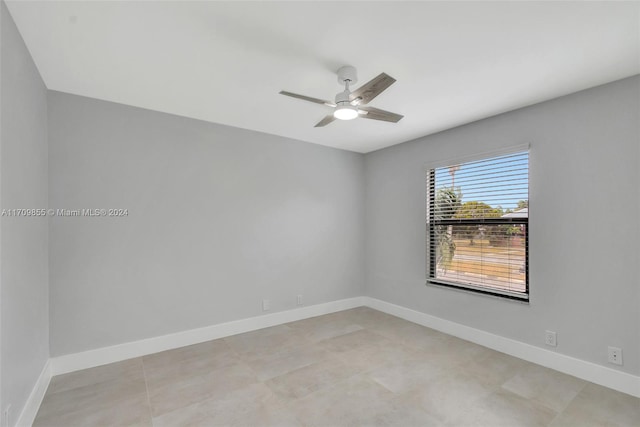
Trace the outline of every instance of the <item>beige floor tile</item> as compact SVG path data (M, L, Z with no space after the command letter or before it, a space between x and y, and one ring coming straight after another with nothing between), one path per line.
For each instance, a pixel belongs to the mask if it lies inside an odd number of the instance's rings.
M242 413L231 421L228 425L232 427L247 427L251 426L262 427L290 427L303 426L291 409L278 406L264 405Z
M437 352L441 347L443 342L453 337L442 334L434 334L427 332L420 333L416 331L410 334L414 336L410 338L400 335L395 337L396 340L416 350L432 352ZM429 329L424 328L426 332Z
M320 361L326 359L330 354L318 346L311 344L305 347L287 347L277 352L273 351L268 353L258 352L245 353L241 357L244 362L255 372L258 380L263 381L288 373Z
M556 413L552 410L504 390L499 390L481 399L470 405L461 406L460 414L450 419L445 425L450 426L471 426L485 427L489 426L520 427L538 427L547 426L551 420L555 417Z
M317 323L332 322L341 321L346 322L353 323L352 319L353 317L353 311L363 307L359 307L359 308L340 311L328 314L301 320L301 322L310 323L308 324Z
M334 354L349 366L359 372L370 372L381 368L388 365L401 363L410 360L415 360L418 358L426 358L425 355L415 351L400 344L392 343L388 345L379 345L371 344L358 346L352 350Z
M587 384L562 413L557 416L550 425L554 427L589 427L593 426L626 427L640 427L640 399L626 394L593 384Z
M471 403L460 404L457 415L449 419L445 425L450 426L507 427L540 427L547 426L556 415L554 411L531 401L504 390L500 390Z
M244 414L262 407L277 407L282 406L271 390L262 383L254 383L247 386L230 391L217 397L208 399L174 410L153 418L154 427L165 427L205 425L229 425Z
M435 426L439 425L462 426L601 426L640 427L640 400L509 356L368 308L361 307L326 315L64 375L53 377L34 423L35 427L56 427L151 426L157 427L174 426Z
M513 377L520 371L525 369L532 364L526 361L490 349L486 354L476 357L461 365L457 368L477 377L488 383L496 386L500 386Z
M298 419L306 426L358 426L375 425L375 420L383 414L392 412L394 407L390 401L394 394L365 376L357 375L339 383L330 388L315 392L289 405L296 413Z
M439 420L425 411L403 396L399 396L391 400L391 404L386 411L380 411L376 416L372 424L378 426L432 427L441 426L442 424Z
M89 406L97 407L101 405L105 405L127 399L132 396L146 393L146 388L144 380L140 378L119 377L111 380L101 382L54 393L47 393L40 408L40 412L44 413L57 412L72 411Z
M423 342L432 342L434 339L446 337L446 335L434 330L412 322L397 318L390 318L372 324L367 328L390 339L408 345L414 345Z
M444 368L453 368L458 369L460 366L465 365L474 360L484 357L492 352L490 349L452 336L443 335L437 336L432 339L414 342L413 345L406 344L425 353L430 360L438 364Z
M166 369L168 365L172 365L184 363L188 363L195 360L218 360L222 361L236 357L236 354L223 339L220 339L161 352L146 356L142 358L145 368L147 372L154 369Z
M168 351L144 357L143 364L145 377L149 387L153 390L176 383L180 383L198 377L241 363L237 354L233 351L221 340L211 341L214 345L209 343L186 347L182 349Z
M46 394L38 413L34 424L39 426L56 425L82 425L86 422L90 425L146 425L150 420L150 411L147 398L146 387L143 377L135 375L133 376L121 376L95 383Z
M47 393L53 393L70 390L76 388L99 383L125 377L132 379L143 379L142 358L136 358L105 365L61 375L54 376L51 381Z
M410 358L397 362L386 364L380 368L369 373L370 377L389 390L397 394L409 391L419 387L423 387L427 385L437 376L443 374L443 368L423 357L417 358Z
M271 379L265 383L276 395L285 400L293 400L307 396L311 393L331 387L337 383L350 377L356 374L357 370L347 365L336 358L329 358Z
M537 365L529 364L501 386L507 390L538 403L557 412L562 411L569 403L584 387L587 383L583 380Z
M217 398L230 392L257 382L255 374L246 364L239 362L210 372L205 375L178 377L172 381L164 381L158 384L148 382L149 399L153 417L205 400Z
M118 399L101 400L81 405L72 410L64 409L57 411L40 411L33 425L35 427L73 427L96 426L104 427L111 426L152 426L152 421L146 393L139 393Z
M318 345L330 352L337 353L352 351L361 347L372 346L372 345L389 347L394 346L394 342L380 335L365 329L353 332L328 339L319 342Z
M408 401L419 407L439 421L444 422L450 421L452 417L459 415L460 411L494 392L495 388L490 387L475 377L465 373L445 373L434 377L430 381L425 382L423 386L416 388L401 395Z
M366 307L358 307L353 309L347 310L340 312L340 315L363 327L374 331L378 326L387 322L405 321L398 318L376 310Z
M354 323L349 319L345 317L335 317L326 319L322 316L303 320L287 324L291 328L301 331L305 338L313 342L318 342L327 339L343 335L363 329L363 327Z
M281 351L286 348L295 348L304 346L311 343L310 341L305 338L303 332L285 325L280 325L250 332L236 335L224 338L224 341L235 351L241 355L248 353L256 353L260 352L264 354Z

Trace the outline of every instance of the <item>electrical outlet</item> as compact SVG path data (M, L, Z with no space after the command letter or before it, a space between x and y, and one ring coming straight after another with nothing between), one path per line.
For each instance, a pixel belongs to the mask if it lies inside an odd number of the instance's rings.
M267 311L270 310L270 300L268 299L263 299L263 301L262 305L263 311Z
M299 306L303 305L303 296L301 295L297 295L297 305Z
M622 365L623 363L622 354L622 350L621 348L613 347L609 346L611 347L608 347L608 362L614 364L618 365Z
M547 330L546 332L545 330L545 343L546 345L556 347L557 345L557 337L556 332Z

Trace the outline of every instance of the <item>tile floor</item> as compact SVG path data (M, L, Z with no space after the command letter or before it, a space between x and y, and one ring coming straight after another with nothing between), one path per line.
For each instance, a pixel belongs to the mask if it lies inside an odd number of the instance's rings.
M640 399L508 356L368 308L363 307L274 327L59 376L53 378L36 419L34 426L372 426L640 426Z

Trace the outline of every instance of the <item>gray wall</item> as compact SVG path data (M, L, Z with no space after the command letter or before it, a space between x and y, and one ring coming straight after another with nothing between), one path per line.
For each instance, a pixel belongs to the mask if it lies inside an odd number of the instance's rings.
M50 207L71 209L92 208L127 208L130 216L122 218L55 217L51 222L50 246L51 268L51 355L62 355L263 314L262 298L270 298L273 312L295 307L297 293L310 305L364 294L364 223L364 160L362 155L254 132L56 92L49 92Z
M640 76L627 79L498 116L369 154L365 158L366 190L366 290L368 295L459 323L542 347L545 329L558 331L558 352L607 366L607 345L623 347L625 365L620 370L640 374L639 247L640 195L638 191L640 162L639 108ZM426 256L425 241L425 163L490 151L530 142L530 305L425 285Z
M14 424L49 356L48 297L48 265L47 250L48 228L46 218L2 217L0 221L0 328L1 344L0 359L2 411L11 403L10 425ZM0 1L1 29L0 173L0 205L1 209L32 208L47 208L47 115L46 88L4 3Z

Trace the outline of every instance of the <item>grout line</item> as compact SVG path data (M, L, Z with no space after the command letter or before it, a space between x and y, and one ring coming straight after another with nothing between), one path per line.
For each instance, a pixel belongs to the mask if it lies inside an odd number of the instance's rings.
M151 406L150 400L150 396L148 387L148 383L146 373L143 357L140 357L143 372L143 376L145 384L145 388L146 392L148 409L152 427L154 424L154 419Z
M584 390L589 384L594 384L586 380L584 380L583 379L584 383L580 388L572 399L568 401L566 405L561 409L563 410L558 411L552 420L550 421L549 426L554 425L553 422L562 415L571 404Z

